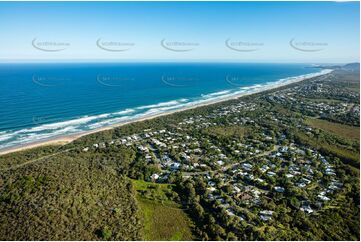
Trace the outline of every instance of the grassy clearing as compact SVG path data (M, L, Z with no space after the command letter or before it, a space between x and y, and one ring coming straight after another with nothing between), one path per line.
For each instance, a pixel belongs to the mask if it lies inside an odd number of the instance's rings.
M141 180L132 180L132 182L134 186L137 191L146 191L150 189L156 189L154 190L158 193L157 194L162 196L171 191L172 189L172 185L170 184L163 184L148 182Z
M137 195L136 196L141 212L143 218L144 228L144 240L193 240L191 229L192 225L190 220L177 202L177 194L172 191L172 185L166 184L159 184L137 180L132 180L133 185Z
M307 124L314 128L318 128L336 135L338 136L346 139L359 140L360 130L360 128L342 124L330 122L325 120L317 119L312 119L310 118L306 120Z

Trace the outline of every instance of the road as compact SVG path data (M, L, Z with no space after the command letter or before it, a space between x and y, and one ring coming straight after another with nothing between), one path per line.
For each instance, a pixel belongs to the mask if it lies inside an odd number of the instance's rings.
M65 153L75 149L76 148L70 148L72 149L68 149L54 153L49 155L43 156L42 157L27 161L23 163L9 167L10 168L0 169L0 172L12 170L17 169L24 166L37 162L53 157L63 153Z

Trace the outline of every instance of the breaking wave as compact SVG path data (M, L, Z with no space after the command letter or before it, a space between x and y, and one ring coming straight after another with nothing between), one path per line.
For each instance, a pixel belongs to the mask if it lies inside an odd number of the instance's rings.
M0 149L5 149L10 147L22 145L49 139L61 136L72 135L93 130L144 118L187 108L194 107L198 105L223 100L230 98L239 96L241 94L250 94L282 85L284 85L329 73L333 70L323 70L316 73L307 74L299 76L286 78L273 82L269 82L262 85L260 84L253 85L246 87L240 87L229 90L223 90L216 92L203 95L199 97L187 99L185 98L136 107L126 109L111 113L99 114L99 115L79 117L75 119L47 124L43 124L32 128L27 128L18 130L0 131Z

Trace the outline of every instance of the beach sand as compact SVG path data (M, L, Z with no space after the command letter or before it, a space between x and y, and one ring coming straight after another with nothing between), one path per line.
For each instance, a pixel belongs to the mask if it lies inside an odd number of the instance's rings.
M255 90L245 93L241 93L220 99L212 100L196 104L192 106L186 107L176 110L169 111L158 114L151 115L143 117L129 121L116 124L105 127L100 128L89 131L76 134L55 137L41 141L35 142L13 147L7 148L0 150L0 155L8 154L42 146L55 145L64 145L69 143L81 137L91 134L120 127L131 123L143 121L163 116L196 108L209 105L223 102L240 98L241 97L275 89L306 80L328 74L333 70L326 70L325 68L324 72L314 76L305 78L295 78L285 82L275 82L275 84L271 84Z

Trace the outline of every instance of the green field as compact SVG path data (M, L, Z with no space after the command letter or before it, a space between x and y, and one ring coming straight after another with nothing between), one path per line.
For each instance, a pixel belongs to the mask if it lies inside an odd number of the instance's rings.
M340 137L348 139L359 140L360 132L360 128L342 124L327 121L325 120L308 118L306 121L307 124L314 128L318 128L336 135Z
M181 208L179 204L175 202L177 199L176 193L172 191L172 186L167 184L159 184L137 180L132 180L132 182L137 194L136 196L144 226L144 230L143 232L145 240L193 240L191 229L192 225L190 220Z

